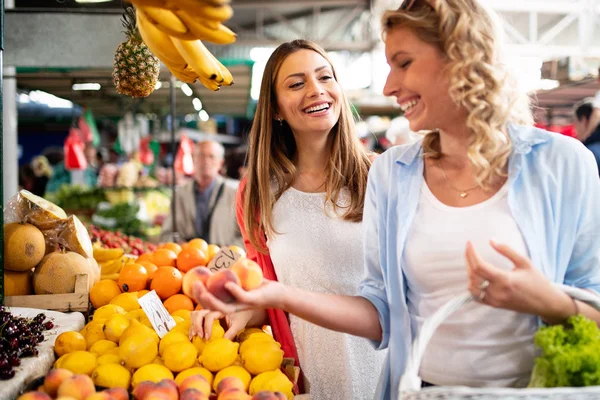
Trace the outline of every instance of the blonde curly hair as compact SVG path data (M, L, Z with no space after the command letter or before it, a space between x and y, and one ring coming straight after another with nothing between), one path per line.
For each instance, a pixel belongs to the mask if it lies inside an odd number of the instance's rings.
M516 83L501 61L500 39L495 15L487 10L476 0L414 0L406 10L388 11L383 15L382 22L384 35L399 27L408 28L423 41L437 47L446 56L450 83L449 94L453 101L464 108L468 113L466 125L471 134L471 140L468 150L468 157L475 169L475 174L478 184L485 189L489 188L499 176L506 176L505 169L513 146L506 127L508 123L531 125L533 120L528 96L516 90ZM425 134L423 141L424 156L436 159L441 157L439 131L432 131Z

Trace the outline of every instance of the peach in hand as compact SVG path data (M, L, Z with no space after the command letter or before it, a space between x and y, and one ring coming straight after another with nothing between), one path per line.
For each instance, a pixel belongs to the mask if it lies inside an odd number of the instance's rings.
M235 301L235 297L225 287L226 282L232 282L236 284L240 285L240 280L236 274L229 269L225 269L227 270L222 270L212 275L208 280L206 284L207 290L217 298L222 301L226 303L231 303Z
M229 269L236 274L239 278L241 283L241 287L245 290L252 290L260 287L263 281L263 275L261 267L257 263L252 260L243 257L237 260Z
M193 299L193 287L195 282L200 281L206 286L208 280L213 274L208 268L201 266L193 268L186 272L183 278L182 283L182 290L185 295Z

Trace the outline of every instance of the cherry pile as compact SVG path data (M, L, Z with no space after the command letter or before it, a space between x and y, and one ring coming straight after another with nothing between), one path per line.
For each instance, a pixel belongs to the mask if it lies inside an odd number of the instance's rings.
M14 368L21 364L20 358L38 355L37 345L44 340L44 336L43 332L54 327L53 321L47 320L45 314L41 313L33 318L18 317L10 313L6 307L0 305L0 380L4 380L11 379L15 374Z
M156 250L156 245L142 240L142 239L134 236L126 235L121 232L115 232L102 229L94 225L89 225L88 230L92 242L99 241L103 247L110 248L122 248L128 254L139 255Z

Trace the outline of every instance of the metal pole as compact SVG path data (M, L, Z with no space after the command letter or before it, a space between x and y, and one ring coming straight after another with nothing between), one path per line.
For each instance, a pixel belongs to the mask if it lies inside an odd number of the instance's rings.
M176 105L176 79L172 74L170 77L170 127L172 162L172 186L171 184L172 192L171 202L172 230L172 241L177 242L179 239L179 235L177 231L176 216L176 180L175 161L177 148L176 144L175 133Z
M2 86L3 78L2 76L3 72L3 61L4 39L4 1L0 1L0 149L2 149L3 143L3 84ZM4 305L4 268L3 251L0 254L0 305ZM2 215L4 215L3 184L3 152L0 150L0 172L2 172L0 180L0 206L2 211ZM3 250L4 249L4 238L3 234L4 228L0 232L0 244Z

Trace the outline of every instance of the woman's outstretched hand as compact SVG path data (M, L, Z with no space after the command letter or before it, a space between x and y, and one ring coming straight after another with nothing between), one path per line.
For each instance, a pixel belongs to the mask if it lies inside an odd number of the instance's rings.
M265 279L260 287L250 291L246 291L238 285L232 282L228 282L224 286L233 296L236 301L232 303L226 303L220 300L208 291L205 285L199 281L194 284L193 291L193 297L205 310L218 311L224 315L228 315L252 309L284 308L285 302L285 286L278 282Z

